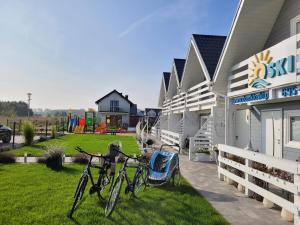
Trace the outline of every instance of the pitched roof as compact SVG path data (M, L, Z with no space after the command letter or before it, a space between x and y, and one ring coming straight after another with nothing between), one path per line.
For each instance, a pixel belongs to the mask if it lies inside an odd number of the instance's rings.
M134 105L135 104L131 102L128 98L128 95L127 97L123 96L123 94L114 89L114 90L110 92L101 98L94 102L97 104L107 97L114 93L118 94L120 97L127 101L130 105Z
M222 52L223 48L226 38L226 36L209 35L205 35L193 34L193 37L200 53L206 66L208 72L211 78L213 77L220 56Z
M168 90L169 84L169 82L171 74L170 72L163 72L163 76L165 84L166 90Z
M175 66L179 82L181 82L182 77L185 63L186 60L185 59L181 59L175 58L174 61Z

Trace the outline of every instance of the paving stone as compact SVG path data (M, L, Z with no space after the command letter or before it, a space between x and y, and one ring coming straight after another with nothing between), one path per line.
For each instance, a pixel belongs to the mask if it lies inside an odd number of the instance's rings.
M287 222L281 219L280 211L273 209L268 209L264 208L261 202L249 198L237 191L235 187L231 185L227 185L225 182L218 180L217 167L214 163L196 162L188 161L188 156L184 155L180 155L180 165L181 173L194 188L211 203L214 208L221 214L233 225L291 225L294 223Z

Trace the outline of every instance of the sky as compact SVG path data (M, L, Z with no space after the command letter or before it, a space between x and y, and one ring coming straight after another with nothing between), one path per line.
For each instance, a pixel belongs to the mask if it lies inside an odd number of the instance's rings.
M162 73L170 71L173 58L185 58L192 33L201 34L227 35L231 25L239 0L111 0L26 0L21 1L11 0L0 0L0 101L26 101L28 92L32 93L31 107L36 108L67 109L72 108L96 108L95 101L114 89L124 94L128 94L131 101L137 104L140 109L147 107L157 107Z

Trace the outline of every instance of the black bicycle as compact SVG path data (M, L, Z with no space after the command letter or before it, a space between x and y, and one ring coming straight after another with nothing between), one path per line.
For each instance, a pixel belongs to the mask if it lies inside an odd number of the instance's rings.
M83 150L79 146L74 149L89 156L89 160L87 165L81 176L74 195L74 201L71 210L68 215L71 218L74 212L78 206L80 201L82 198L87 184L90 177L92 185L89 191L90 194L97 192L99 199L105 199L101 196L101 192L111 183L111 187L114 181L115 167L115 159L118 154L113 147L115 146L110 146L109 153L106 155L97 155L91 154ZM99 169L99 176L96 184L95 183L91 172L91 168L95 168ZM92 163L93 158L99 158L99 166Z
M125 194L127 194L131 192L131 196L134 197L144 188L146 188L147 184L147 170L148 166L147 161L144 157L134 157L127 155L124 153L120 151L120 153L124 155L126 158L122 168L120 169L119 174L114 183L110 193L109 199L106 206L105 211L106 218L110 216L114 210L117 203L124 180L126 181L127 185L125 189ZM136 171L132 182L129 178L127 173L127 169L128 167L132 168L136 168ZM138 161L138 164L133 165L129 165L128 162L129 158L130 159Z

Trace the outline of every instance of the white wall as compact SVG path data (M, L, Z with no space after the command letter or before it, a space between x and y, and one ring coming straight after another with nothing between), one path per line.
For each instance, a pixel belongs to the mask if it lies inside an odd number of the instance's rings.
M213 126L213 144L224 144L225 142L225 108L223 107L216 107L216 106L212 108Z
M200 119L199 112L193 112L185 111L184 114L184 129L183 127L184 132L183 137L184 139L188 137L193 137L200 128Z
M171 114L169 115L168 124L168 130L171 131L178 133L179 133L180 129L180 121L183 117L183 114Z
M119 101L119 105L120 111L125 112L130 112L130 106L129 102L116 93L113 93L101 101L98 105L98 111L110 111L110 102L111 100L115 100Z
M188 91L186 90L206 80L206 78L205 76L197 55L193 45L191 45L190 51L187 59L183 76L181 83L181 90L184 91Z

